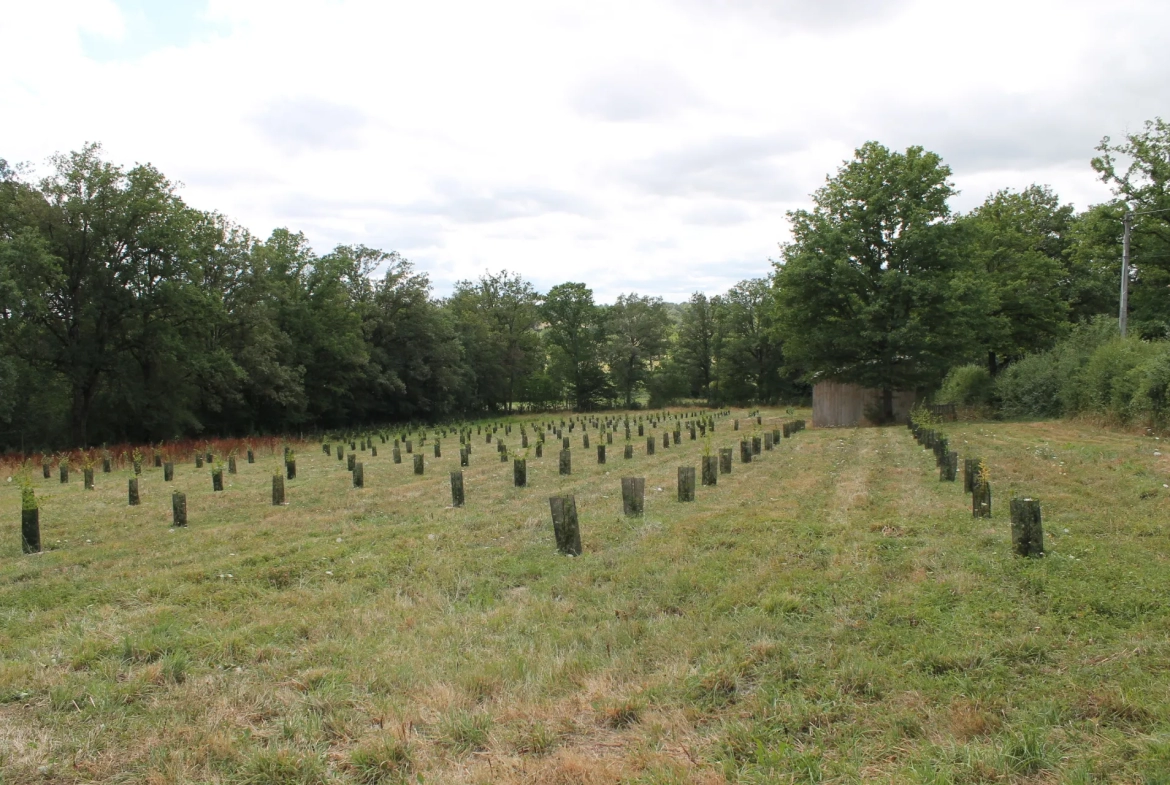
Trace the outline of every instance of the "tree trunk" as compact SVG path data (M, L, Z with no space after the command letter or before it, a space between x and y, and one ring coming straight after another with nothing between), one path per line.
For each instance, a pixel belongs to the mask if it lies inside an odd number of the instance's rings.
M73 384L71 408L71 437L74 447L87 447L87 426L89 410L91 404L96 380L91 378L85 382L77 382Z

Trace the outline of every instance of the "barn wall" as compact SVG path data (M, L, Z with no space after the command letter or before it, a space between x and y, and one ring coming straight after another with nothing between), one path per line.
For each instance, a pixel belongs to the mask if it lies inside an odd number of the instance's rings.
M881 408L881 390L864 388L857 385L824 380L813 387L813 427L853 427L861 425L875 425L866 415ZM893 395L893 407L897 422L906 422L916 398L914 391L895 391Z

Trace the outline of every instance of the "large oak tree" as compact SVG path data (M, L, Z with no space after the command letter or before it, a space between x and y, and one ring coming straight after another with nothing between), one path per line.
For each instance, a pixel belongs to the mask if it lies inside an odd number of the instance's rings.
M813 195L814 209L789 212L794 240L785 246L776 274L779 327L787 357L803 367L810 380L832 379L884 390L884 416L892 415L892 391L937 384L952 365L972 356L987 317L989 299L985 288L979 285L952 228L948 200L954 193L949 169L937 155L914 146L901 153L869 141Z

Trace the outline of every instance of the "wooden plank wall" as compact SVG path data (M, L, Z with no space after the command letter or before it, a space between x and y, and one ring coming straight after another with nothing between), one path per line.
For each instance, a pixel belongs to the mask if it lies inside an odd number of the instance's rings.
M866 413L881 409L881 391L834 381L821 381L813 387L813 427L845 427L868 426L875 424L866 417ZM893 396L893 405L896 421L905 423L916 398L914 391L896 391Z

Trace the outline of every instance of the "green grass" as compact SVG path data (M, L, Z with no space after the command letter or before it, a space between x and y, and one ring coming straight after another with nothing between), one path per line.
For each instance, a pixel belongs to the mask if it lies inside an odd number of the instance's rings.
M209 470L179 464L173 488L187 492L189 528L170 529L170 490L159 469L143 468L141 507L126 506L127 471L98 475L95 492L36 477L45 553L20 555L18 482L0 488L0 783L256 783L666 783L771 782L1020 783L1170 783L1169 458L1153 455L1162 442L1073 422L945 425L952 448L988 462L995 517L975 521L960 483L939 483L933 461L904 428L803 431L749 465L738 463L689 505L675 501L676 466L700 464L701 440L645 455L645 440L634 437L635 459L623 461L619 434L602 467L573 431L574 475L560 478L552 439L542 459L528 458L529 488L512 488L512 470L479 435L466 474L467 507L451 509L447 474L458 465L457 439L449 437L421 479L379 443L379 457L364 456L366 488L354 490L344 465L311 444L297 445L298 479L287 483L288 506L270 506L270 482L281 457L264 452L213 495ZM1007 503L1017 493L1042 500L1048 556L1035 561L1011 557ZM575 493L585 554L571 559L555 553L547 497ZM647 477L646 516L634 520L621 515L622 474ZM730 446L751 430L736 433L721 420L712 447ZM789 417L772 410L768 425Z

